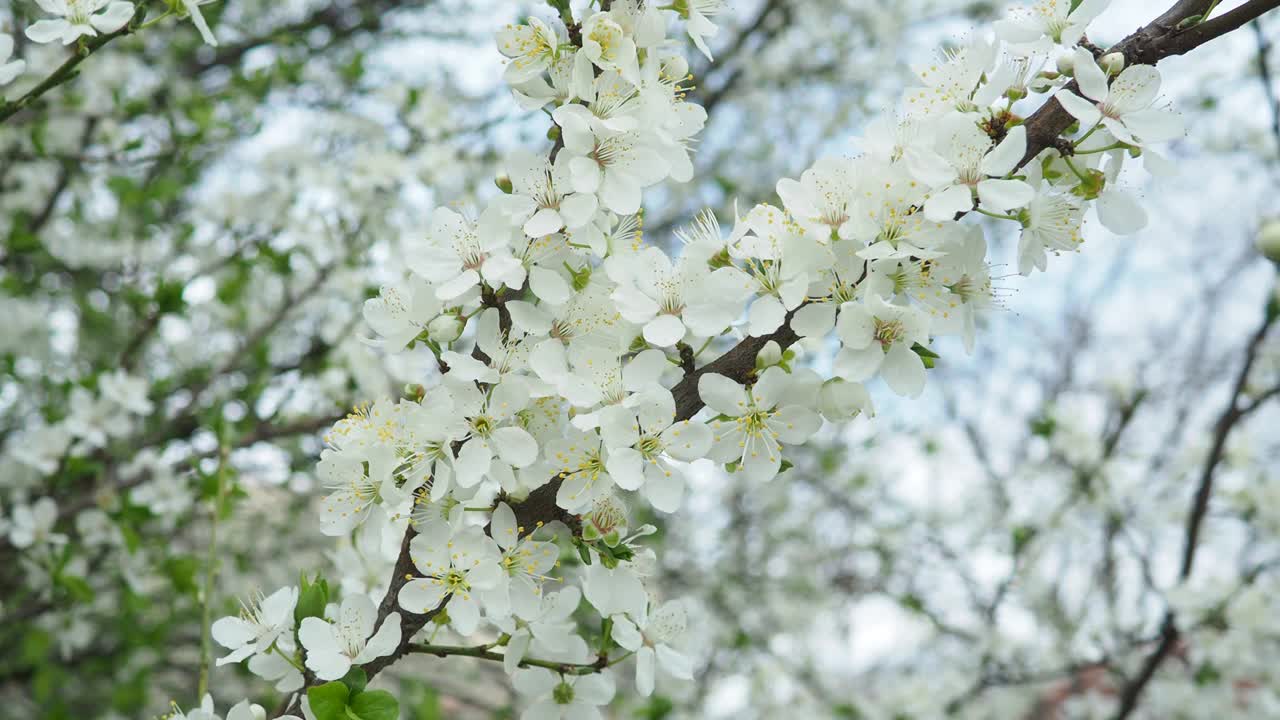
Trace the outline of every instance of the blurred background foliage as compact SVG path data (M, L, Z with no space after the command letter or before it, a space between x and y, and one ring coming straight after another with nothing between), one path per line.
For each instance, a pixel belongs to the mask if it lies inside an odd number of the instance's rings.
M490 33L501 23L547 9L532 2L227 0L201 6L221 45L207 48L188 22L113 41L84 62L80 75L0 127L0 517L45 496L56 501L56 529L69 540L44 563L0 539L0 715L18 718L148 717L195 702L205 592L216 616L234 612L242 599L338 563L379 593L378 539L334 549L314 531L315 464L323 431L354 404L394 394L432 372L429 352L386 357L368 345L359 305L402 269L403 242L424 233L432 206L488 197L500 159L510 148L548 146L545 118L521 112L504 88ZM973 357L945 344L925 401L908 407L877 393L878 415L809 447L787 476L761 488L703 471L687 513L659 518L663 589L696 599L695 639L705 666L697 683L615 703L615 718L735 717L928 718L941 707L958 717L1088 717L1147 654L1167 604L1203 608L1204 621L1184 638L1180 662L1151 693L1150 717L1264 716L1277 710L1276 647L1277 415L1269 406L1232 422L1220 459L1210 449L1240 365L1253 356L1243 403L1269 398L1280 364L1276 344L1248 345L1272 298L1273 270L1251 250L1253 234L1277 208L1274 103L1261 75L1275 22L1169 64L1164 95L1188 116L1191 132L1174 150L1182 174L1145 189L1154 222L1140 237L1119 239L1093 227L1085 251L1035 283L1004 277L1004 303ZM645 233L659 244L704 206L731 223L735 199L744 211L822 154L854 151L847 140L911 81L909 64L1003 14L999 3L952 0L741 0L723 18L714 64L695 65L690 98L711 112L690 185L646 198ZM399 684L407 718L515 717L502 670L463 660L413 659L378 681ZM1173 583L1189 492L1210 459L1224 490L1211 510L1201 574ZM102 399L117 371L144 378L153 414L124 414ZM217 669L219 704L248 695L269 706L274 691L236 665ZM1147 3L1119 0L1100 21L1102 46L1151 18ZM19 47L32 70L6 91L16 97L67 55L60 45ZM39 7L19 1L0 8L0 27L18 38ZM205 551L215 514L227 559L213 577ZM1263 612L1232 604L1265 590Z

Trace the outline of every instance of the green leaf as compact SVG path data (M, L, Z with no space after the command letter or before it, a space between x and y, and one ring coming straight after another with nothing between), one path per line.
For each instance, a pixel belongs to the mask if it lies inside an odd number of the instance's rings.
M1025 525L1020 525L1013 528L1011 535L1014 556L1020 555L1029 543L1033 540L1037 533L1036 527Z
M1204 16L1202 14L1198 14L1185 18L1176 25L1176 29L1180 31L1189 28L1198 24L1202 21Z
M306 617L318 617L323 618L324 611L328 601L328 592L327 583L323 577L317 576L315 580L309 583L305 576L301 579L299 598L295 610L295 621L300 624Z
M1206 662L1198 668L1194 676L1194 682L1199 686L1203 686L1217 683L1221 678L1221 673L1212 663Z
M941 357L938 354L926 347L918 343L914 343L911 349L921 357L922 361L926 368L931 369L935 367L935 361Z
M341 680L350 690L350 697L355 697L363 692L367 684L367 676L364 670L358 666L353 666L350 670Z
M1030 424L1030 430L1033 435L1041 437L1048 438L1053 434L1056 428L1056 422L1053 417L1046 415L1041 417L1033 419Z
M166 282L160 283L155 292L154 297L158 311L162 313L176 313L181 312L184 306L183 292L185 286L180 282Z
M399 704L395 697L385 690L374 690L361 693L350 702L349 709L361 720L397 720L399 715Z
M58 584L65 588L68 592L77 602L88 603L94 599L95 594L92 588L84 578L72 575L60 575L58 578Z
M346 708L349 695L349 691L346 685L338 681L332 681L308 689L307 694L311 709L317 720L347 720Z
M847 720L861 720L866 717L856 706L850 703L846 703L834 706L833 710L835 717Z
M176 555L165 560L162 567L176 590L181 593L195 596L197 590L196 575L199 565L195 557L188 555Z
M923 358L932 358L936 359L941 357L940 355L925 346L924 346L919 343L914 343L911 349Z
M660 695L655 694L649 699L648 704L639 708L636 717L646 720L663 720L671 715L674 710L674 703L669 699Z

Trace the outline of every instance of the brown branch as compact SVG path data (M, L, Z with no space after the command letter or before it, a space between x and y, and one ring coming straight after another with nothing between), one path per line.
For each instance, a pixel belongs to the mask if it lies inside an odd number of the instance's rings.
M1206 0L1182 0L1154 21L1136 31L1105 52L1122 52L1127 65L1142 64L1154 64L1167 57L1184 54L1257 18L1268 11L1280 6L1280 0L1253 0L1218 17L1178 29L1181 24L1198 15L1203 15L1213 3ZM1045 148L1053 146L1059 135L1077 121L1054 98L1047 102L1026 120L1028 147L1021 164L1025 165ZM1078 84L1073 81L1065 89L1079 93Z
M199 75L213 68L238 64L246 54L257 48L276 42L280 39L301 38L318 28L330 31L323 47L333 46L363 31L376 31L381 28L386 13L396 8L399 4L392 0L365 0L351 5L327 3L311 14L299 21L274 27L259 35L234 43L222 44L206 61L193 54L184 68L188 75Z
M739 56L750 39L758 35L763 37L762 44L770 41L788 26L786 19L791 11L784 0L768 0L760 9L754 19L743 28L725 50L717 53L718 67L724 68L729 66L725 61ZM742 79L744 74L744 66L739 64L730 70L726 78L718 83L716 87L704 93L697 89L690 100L699 103L708 114L733 90ZM764 27L771 16L779 12L784 19L767 29ZM708 69L713 66L708 62Z
M1255 20L1250 23L1256 37L1258 48L1258 54L1257 59L1260 79L1271 115L1271 132L1277 143L1276 151L1280 154L1280 101L1277 97L1270 65L1270 53L1272 46L1266 37L1261 21Z
M1267 311L1262 322L1246 345L1244 361L1236 377L1227 405L1215 424L1211 447L1200 472L1199 481L1187 520L1182 560L1178 580L1185 581L1192 572L1199 543L1200 532L1207 512L1212 492L1215 471L1222 459L1229 435L1245 415L1241 403L1249 375L1266 335L1276 319L1276 315ZM1159 644L1144 663L1137 677L1124 688L1115 720L1126 720L1136 708L1143 692L1160 666L1175 647L1180 637L1173 611L1168 611L1165 616L1161 627Z

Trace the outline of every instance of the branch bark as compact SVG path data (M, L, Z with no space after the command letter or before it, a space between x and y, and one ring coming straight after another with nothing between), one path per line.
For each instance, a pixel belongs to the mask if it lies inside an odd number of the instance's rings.
M1244 361L1236 377L1227 405L1215 423L1211 447L1200 472L1198 484L1187 519L1182 560L1178 577L1180 582L1188 579L1194 567L1202 525L1208 510L1216 470L1222 459L1227 440L1231 432L1245 416L1242 401L1248 378L1266 336L1276 319L1276 315L1267 310L1262 322L1246 345ZM1173 612L1169 610L1163 619L1159 643L1144 663L1137 677L1123 689L1115 720L1126 720L1136 709L1142 694L1159 667L1177 645L1180 635Z
M1280 0L1253 0L1218 17L1179 28L1186 21L1204 13L1214 4L1208 0L1182 0L1152 22L1136 31L1105 51L1123 53L1127 66L1138 64L1155 64L1164 58L1183 54L1238 28L1280 5ZM1028 148L1020 165L1024 165L1046 148L1052 146L1061 133L1076 121L1055 99L1051 99L1026 120ZM1079 93L1078 85L1073 81L1065 89Z

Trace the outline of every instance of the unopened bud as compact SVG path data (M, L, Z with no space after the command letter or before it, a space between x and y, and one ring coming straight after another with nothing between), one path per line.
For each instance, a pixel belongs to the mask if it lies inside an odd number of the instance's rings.
M1064 53L1057 58L1056 65L1058 72L1063 75L1074 76L1074 56L1070 53Z
M513 191L513 185L509 176L502 172L495 177L495 185L505 194L511 194Z
M1109 75L1115 75L1125 68L1125 59L1123 54L1119 52L1113 52L1105 55L1099 60L1099 64L1104 71Z
M820 395L820 406L823 416L834 422L851 419L862 413L874 415L874 408L870 396L862 384L835 378L823 384Z
M1280 218L1265 220L1260 228L1255 239L1255 246L1263 256L1274 262L1280 263Z
M428 334L431 339L437 342L451 342L459 337L463 328L462 324L455 315L445 314L437 317L428 324Z
M775 341L768 341L759 352L757 356L755 365L757 369L763 369L777 365L782 361L783 355L780 345Z

